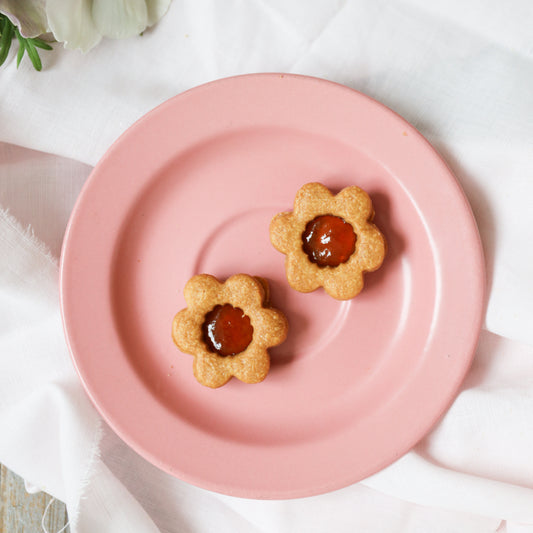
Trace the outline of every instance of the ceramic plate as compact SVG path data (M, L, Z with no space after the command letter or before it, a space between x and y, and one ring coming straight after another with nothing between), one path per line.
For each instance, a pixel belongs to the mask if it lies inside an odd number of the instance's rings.
M122 135L95 168L79 198L67 230L61 264L61 302L66 335L75 366L92 401L108 423L132 448L163 470L196 485L222 493L251 498L291 498L319 494L352 484L392 463L420 440L450 405L473 357L483 315L484 269L479 236L468 202L449 169L432 147L414 128L385 106L349 88L319 79L281 74L257 74L224 79L185 92L153 110ZM352 301L334 301L322 289L305 295L288 288L284 272L284 258L269 242L269 222L276 213L291 209L296 190L309 181L320 181L335 192L353 183L368 191L375 205L375 221L388 239L388 254L381 270L367 275L364 291ZM178 352L170 336L174 314L185 306L182 290L187 280L196 273L210 273L222 279L240 271L270 279L272 304L286 312L290 323L289 340L271 351L272 369L264 382L249 386L234 379L216 391L199 385L192 374L192 356Z

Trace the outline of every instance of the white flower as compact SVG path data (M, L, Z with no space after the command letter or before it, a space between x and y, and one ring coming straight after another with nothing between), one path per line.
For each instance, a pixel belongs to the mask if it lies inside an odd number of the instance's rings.
M117 39L135 36L154 24L166 13L171 0L68 0L46 0L46 10L49 26L57 40L63 42L66 48L80 49L85 52L91 49L101 40L102 36Z
M21 35L29 38L36 37L47 32L48 26L45 5L47 0L0 0L0 13L5 14L12 23L19 28Z
M64 43L65 48L80 49L85 52L94 47L104 37L120 39L135 36L154 24L166 13L171 0L0 0L0 12L4 13L20 30L24 37L34 37L51 30L56 40Z

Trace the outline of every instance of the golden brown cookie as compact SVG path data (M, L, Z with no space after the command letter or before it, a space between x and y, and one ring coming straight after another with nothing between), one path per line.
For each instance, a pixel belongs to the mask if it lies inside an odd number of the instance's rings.
M269 290L267 281L244 274L237 274L222 282L207 274L193 276L186 285L183 293L188 307L180 311L173 320L172 335L174 342L181 351L194 356L193 371L196 378L201 384L213 388L221 387L233 376L246 383L256 383L265 379L270 367L270 359L267 349L284 342L288 331L288 323L282 312L269 307Z
M351 185L334 196L326 187L319 183L310 183L303 186L296 194L293 211L278 214L273 219L270 226L270 239L275 248L286 255L285 267L289 286L301 292L311 292L322 286L330 296L340 300L346 300L355 297L362 289L364 284L363 273L374 271L380 267L384 259L386 251L386 243L384 237L377 227L372 223L374 212L371 200L367 193L358 187Z

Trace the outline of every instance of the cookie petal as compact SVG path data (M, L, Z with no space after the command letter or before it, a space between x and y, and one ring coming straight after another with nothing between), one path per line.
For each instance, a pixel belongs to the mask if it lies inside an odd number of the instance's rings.
M184 309L178 312L174 318L172 326L172 337L174 342L180 351L193 355L196 353L199 340L201 343L201 330L197 315L189 309Z
M364 281L362 272L355 266L351 269L347 269L347 272L354 270L350 274L345 276L331 275L326 277L323 285L326 292L335 299L342 300L347 300L354 297L363 289Z
M199 310L207 310L212 307L211 303L217 299L222 289L222 285L214 276L207 274L200 274L193 277L188 281L184 289L184 296L188 307L195 307Z
M361 271L366 272L372 272L379 268L383 262L386 252L386 242L382 234L377 227L370 223L365 226L365 230L358 235L358 240L355 253L358 266Z
M297 193L294 203L294 213L297 218L308 221L320 214L325 214L329 212L330 206L333 196L327 187L319 183L308 183L300 188Z
M286 339L289 325L285 315L278 310L270 308L271 309L262 309L253 313L251 317L254 329L254 338L253 342L265 348L275 346L281 343Z
M310 262L303 252L301 253L290 253L286 258L285 264L286 272L286 276L290 286L294 289L300 292L311 292L317 289L320 285L319 272L318 267Z
M354 186L350 186L342 190L335 198L336 210L340 216L353 225L356 230L360 228L365 222L371 218L373 211L372 201L367 193L358 187Z
M257 347L251 347L241 356L236 356L232 361L231 370L234 376L245 383L258 383L264 380L267 375L270 368L270 358L265 348Z
M243 309L246 313L246 309L252 307L261 307L265 295L262 283L255 278L245 274L237 274L232 276L225 282L222 296L224 300L234 306Z
M283 253L287 253L291 246L291 240L290 235L293 222L293 216L292 212L283 212L275 216L270 223L270 239L273 246L279 251Z
M232 376L232 372L229 364L227 364L225 360L215 354L203 353L196 356L193 365L193 373L199 383L211 388L217 388L222 386L227 383Z

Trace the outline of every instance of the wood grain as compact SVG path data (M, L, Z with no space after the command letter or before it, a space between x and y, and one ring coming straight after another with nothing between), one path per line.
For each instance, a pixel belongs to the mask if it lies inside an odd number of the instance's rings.
M24 480L0 464L0 533L43 533L42 520L45 509L52 497L44 493L30 494L25 491ZM44 523L46 530L50 533L56 533L64 527L68 520L65 503L55 500L49 507ZM62 531L69 532L69 526Z

